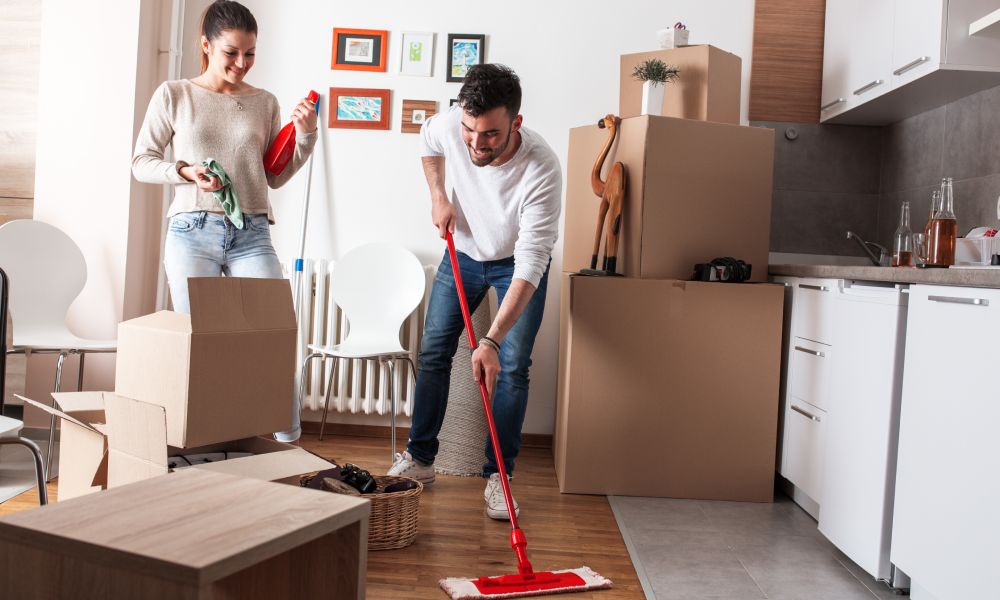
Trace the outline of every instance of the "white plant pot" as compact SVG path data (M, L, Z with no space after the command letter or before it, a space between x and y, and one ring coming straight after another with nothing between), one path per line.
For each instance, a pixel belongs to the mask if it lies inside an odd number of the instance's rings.
M653 115L658 116L662 115L663 104L665 88L665 84L649 81L644 81L643 87L641 115Z

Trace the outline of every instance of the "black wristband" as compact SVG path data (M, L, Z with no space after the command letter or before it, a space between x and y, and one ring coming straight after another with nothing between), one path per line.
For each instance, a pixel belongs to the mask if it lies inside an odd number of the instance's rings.
M500 349L500 345L496 341L491 338L487 336L483 336L479 341L479 345L483 345L484 343L492 348L497 354L499 357Z

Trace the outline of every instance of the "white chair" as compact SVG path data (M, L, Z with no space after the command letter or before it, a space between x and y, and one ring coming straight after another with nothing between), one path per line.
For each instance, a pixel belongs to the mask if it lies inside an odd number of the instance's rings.
M63 365L66 357L72 354L79 355L79 371L77 389L82 391L85 353L116 352L117 340L97 340L81 338L73 334L66 325L66 316L71 304L81 292L87 279L87 266L81 250L66 234L54 226L35 220L14 220L0 226L0 266L8 274L10 291L3 290L8 297L10 314L14 326L12 348L6 350L6 354L58 354L54 390L60 391ZM50 423L45 473L47 481L51 469L56 422L53 414Z
M396 450L394 374L396 360L406 361L415 378L416 372L412 358L400 343L400 327L423 298L425 287L425 274L420 262L412 253L398 245L389 243L372 243L351 250L335 263L330 282L330 296L344 312L348 323L348 336L339 344L323 346L309 345L311 352L304 360L298 393L300 407L309 363L314 358L333 358L334 362L327 385L319 439L322 441L339 359L371 359L387 366L389 373L389 389L392 454Z
M30 440L20 437L19 433L23 426L22 421L0 415L0 445L8 445L13 444L25 446L31 453L33 457L40 505L48 504L45 473L40 451L37 445Z

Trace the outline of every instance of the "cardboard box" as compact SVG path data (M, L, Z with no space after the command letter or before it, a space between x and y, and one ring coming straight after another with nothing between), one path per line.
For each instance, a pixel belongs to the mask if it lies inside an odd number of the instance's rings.
M626 166L626 191L618 253L618 271L629 277L687 279L692 275L694 264L708 262L717 257L732 256L753 265L751 281L767 280L773 171L774 130L662 117L645 116L622 120L618 141L604 163L605 171L617 160ZM591 171L609 133L595 124L571 129L569 140L563 262L564 272L574 272L590 266L600 200L591 189Z
M332 464L296 446L282 443L265 437L252 437L200 447L180 449L166 444L167 420L164 407L127 398L110 392L74 392L52 394L60 408L52 408L27 398L22 398L28 403L63 420L59 460L58 497L61 501L169 473L166 458L171 455L229 451L252 452L253 456L187 467L269 481L276 481L309 472L331 468Z
M576 493L769 502L773 497L782 326L783 286L768 284L733 284L563 275L557 410L554 437L555 467L561 492Z
M741 85L741 57L708 45L700 45L623 55L620 59L620 101L619 114L623 119L641 115L642 82L631 77L635 67L644 60L658 58L669 65L678 66L680 70L678 79L665 85L664 103L661 115L665 116L733 124L740 125Z
M170 445L183 448L242 438L289 429L291 424L294 388L296 325L290 287L285 279L189 278L191 315L163 311L122 322L119 326L115 389L118 395L138 399L164 407L167 415L167 440Z

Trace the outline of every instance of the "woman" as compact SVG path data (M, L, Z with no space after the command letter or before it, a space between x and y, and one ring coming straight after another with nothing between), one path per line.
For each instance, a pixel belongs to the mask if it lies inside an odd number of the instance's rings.
M238 2L219 0L209 6L203 18L201 44L201 74L193 79L163 82L152 96L137 142L132 162L133 174L140 182L174 184L174 197L167 216L169 223L163 260L175 311L190 313L187 281L188 277L221 276L280 278L284 276L269 235L269 227L274 221L266 187L277 188L288 181L310 156L317 137L315 105L304 98L291 113L296 130L296 146L293 158L278 177L265 172L262 157L281 129L278 100L269 92L253 87L243 80L254 63L257 25L251 12ZM222 202L212 194L224 187L218 171L201 164L209 158L222 167L234 190L239 209L226 215ZM172 146L175 162L164 161L166 146Z

